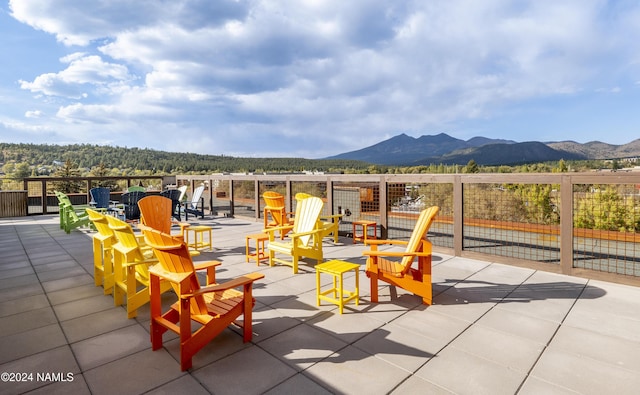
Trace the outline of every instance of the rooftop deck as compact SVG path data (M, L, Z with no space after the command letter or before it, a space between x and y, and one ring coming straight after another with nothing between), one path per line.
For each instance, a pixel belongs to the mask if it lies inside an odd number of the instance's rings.
M334 305L316 306L315 272L311 263L301 264L296 276L289 267L244 262L244 235L261 231L261 224L244 219L215 217L197 221L213 226L214 252L204 253L197 260L216 259L223 263L217 274L220 281L252 271L261 271L267 276L255 287L254 336L251 343L243 343L240 332L230 327L195 356L193 369L181 373L177 353L177 338L166 335L163 350L151 351L148 307L140 309L137 319L127 319L123 307L113 307L113 299L93 284L91 232L78 230L68 234L59 229L57 215L0 219L0 393L129 394L153 393L226 394L348 393L353 394L420 393L455 394L574 394L637 394L640 387L640 288L560 275L434 253L433 262L434 305L424 307L416 297L383 285L379 304L369 303L369 285L364 273L363 245L344 238L340 246L327 243L324 256L362 264L360 306L349 304L342 316Z

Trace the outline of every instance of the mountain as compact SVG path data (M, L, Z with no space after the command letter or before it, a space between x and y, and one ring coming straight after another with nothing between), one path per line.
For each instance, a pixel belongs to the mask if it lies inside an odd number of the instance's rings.
M546 144L550 147L556 149L583 155L591 159L602 159L621 158L639 156L640 150L640 138L627 144L621 145L613 145L597 141L590 142L582 144L572 141L550 142Z
M464 150L456 151L437 157L425 158L414 163L413 165L427 165L432 163L453 164L465 165L472 159L479 165L493 166L502 165L516 165L526 163L533 163L551 161L557 161L561 159L568 160L576 160L587 159L586 156L575 153L564 151L554 149L540 142L524 142L522 143L500 144L489 144Z
M395 166L411 166L435 164L455 164L466 165L472 158L478 165L512 165L561 160L578 160L619 158L640 156L640 139L624 145L612 145L600 142L581 144L572 141L556 142L517 142L509 140L475 137L466 141L454 138L444 133L433 135L425 135L415 138L403 133L389 139L362 149L333 156L326 159L345 159L363 161L375 164Z
M366 148L341 154L326 159L347 159L363 161L376 164L385 165L406 165L423 160L427 157L436 157L443 156L462 149L478 147L488 144L495 143L514 143L506 140L494 140L482 137L476 137L466 141L454 138L444 133L433 135L424 135L418 138L413 138L403 133L396 136Z

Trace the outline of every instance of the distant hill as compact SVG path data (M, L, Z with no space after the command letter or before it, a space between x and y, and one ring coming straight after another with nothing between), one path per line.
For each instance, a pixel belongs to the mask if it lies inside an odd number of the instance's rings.
M478 165L514 165L550 161L567 160L607 159L640 156L640 139L624 145L612 145L600 142L593 142L582 144L570 141L545 143L539 142L524 142L520 143L510 140L492 139L484 137L475 137L466 141L454 138L444 133L433 135L425 135L415 138L403 133L389 139L362 149L333 156L326 159L358 160L380 165L401 166L411 166L435 164L455 164L466 165L472 158Z
M425 158L414 163L414 165L421 165L435 163L440 163L450 165L454 164L465 165L472 159L479 165L495 166L502 165L515 165L527 163L534 163L550 161L567 160L575 160L588 159L585 156L575 153L557 150L539 142L523 142L525 143L501 144L489 144L469 149L456 151L439 157L435 157Z
M514 143L514 142L503 140L494 140L482 137L477 137L466 141L454 138L444 133L431 136L422 136L418 138L413 138L403 133L399 135L366 148L341 154L326 159L346 159L362 161L382 165L411 165L427 158L443 156L459 150L470 148L474 148L493 143Z

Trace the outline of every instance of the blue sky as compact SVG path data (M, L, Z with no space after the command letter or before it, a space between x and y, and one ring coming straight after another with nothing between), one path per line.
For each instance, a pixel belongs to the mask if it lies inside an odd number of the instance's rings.
M363 148L402 133L415 137L445 133L465 141L476 136L524 141L597 141L622 145L640 137L640 5L639 1L569 0L398 1L394 0L283 0L279 1L191 0L88 1L66 0L3 0L0 4L0 142L64 144L84 143L249 157L274 156L320 158Z

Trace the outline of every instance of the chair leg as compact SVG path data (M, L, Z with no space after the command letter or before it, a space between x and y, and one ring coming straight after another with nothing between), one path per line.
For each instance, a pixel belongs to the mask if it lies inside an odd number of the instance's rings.
M371 297L371 302L374 303L378 303L378 283L377 274L370 273L370 285L371 291L370 289Z

